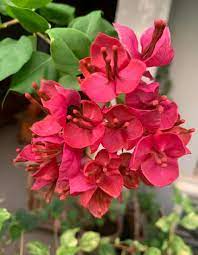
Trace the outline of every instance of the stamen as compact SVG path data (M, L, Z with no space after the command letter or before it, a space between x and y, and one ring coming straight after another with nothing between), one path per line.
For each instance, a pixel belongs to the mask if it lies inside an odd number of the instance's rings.
M168 99L166 95L163 95L160 97L161 101L164 101Z
M113 53L113 65L114 63L113 68L113 72L114 78L118 72L118 70L116 69L118 69L117 65L118 59L118 46L114 45L113 45L112 49Z
M115 117L113 120L114 125L115 124L118 124L119 122L118 118Z
M30 102L31 103L36 105L43 111L48 114L48 111L35 99L28 93L25 93L26 100L27 98Z
M72 120L72 116L71 115L67 115L67 117L65 117L69 120Z
M159 101L157 100L153 100L152 103L153 106L157 106L159 103Z
M164 110L163 106L159 105L158 104L157 109L161 114Z
M167 163L162 163L161 166L162 167L164 168L168 166Z
M105 61L106 65L105 67L108 80L111 80L112 76L112 71L110 63L111 63L111 59L107 57L106 57Z
M155 48L156 44L161 37L166 26L166 22L163 20L156 20L154 23L155 28L154 29L152 37L150 44L146 47L142 53L142 59L144 60L150 57L152 54Z
M123 126L125 128L127 128L128 127L130 123L127 121L126 121Z

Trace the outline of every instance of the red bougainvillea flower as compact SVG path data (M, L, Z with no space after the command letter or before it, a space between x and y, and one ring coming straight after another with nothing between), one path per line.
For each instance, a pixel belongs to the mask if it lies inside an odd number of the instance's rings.
M84 147L92 145L99 140L100 140L104 133L104 126L102 122L103 120L103 115L101 110L99 106L93 102L91 101L86 100L82 100L80 106L78 107L74 107L70 110L68 111L67 118L67 123L65 128L64 131L65 140L68 145L74 148L84 148Z
M112 159L108 152L109 151L103 149L103 150L99 151L94 160L89 161L84 167L83 176L79 175L72 179L70 184L71 188L72 195L81 192L80 195L81 204L86 208L96 217L102 217L107 211L111 202L112 198L118 198L122 190L123 184L123 179L120 173L119 169L120 163L120 159L117 157ZM87 191L83 192L84 187L88 187L87 185L91 186ZM86 181L86 185L84 184Z
M105 131L104 136L102 140L102 145L110 152L115 152L121 149L129 149L130 141L135 139L140 138L143 133L143 128L141 123L133 114L130 110L130 108L124 105L120 104L112 107L108 109L104 115L105 125Z
M102 103L110 101L115 98L117 94L124 93L128 93L134 90L138 84L146 68L145 64L141 61L136 59L129 59L127 53L121 44L118 39L108 36L100 32L91 46L90 57L80 61L80 67L85 77L85 79L81 82L80 86L82 91L86 93L91 100Z
M41 80L40 85L40 89L36 83L33 83L33 86L41 100L43 107L50 113L53 118L51 121L51 125L55 125L55 129L58 129L57 125L58 124L53 121L56 120L60 126L65 127L66 121L66 114L67 110L70 105L79 105L80 103L80 96L78 92L74 90L68 89L66 89L58 83L52 80ZM47 127L50 121L49 116L47 118L47 123L42 123L46 121L46 119L42 120L39 124ZM36 100L31 97L31 95L27 94L26 93L26 97L33 103L38 103Z
M131 160L130 164L130 168L134 170L135 169L140 169L143 176L148 182L154 186L162 187L171 184L178 176L179 172L177 159L182 156L186 154L185 146L179 137L175 134L167 133L152 135L142 138L138 143L135 149L134 154Z
M169 28L164 20L156 20L153 27L148 28L142 35L140 39L142 49L140 53L138 50L138 41L134 31L127 27L116 23L113 25L118 33L120 41L128 52L131 57L142 60L148 67L155 66L161 66L169 64L172 60L174 56L174 51L171 44L171 40Z
M132 171L129 166L131 158L131 153L123 153L120 155L121 163L119 169L121 174L123 178L124 184L125 187L129 189L136 188L138 188L139 184L139 176L137 172L136 171Z
M158 128L163 129L169 129L174 126L178 118L178 109L176 103L171 101L165 96L159 95L159 83L155 82L148 84L141 82L134 92L130 93L126 95L126 104L134 109L134 111L140 119L144 127L145 127L149 130L158 129Z
M32 144L25 146L23 150L19 152L19 153L14 162L16 164L25 164L27 172L31 172L34 182L32 188L34 190L40 190L41 188L48 187L45 197L46 201L50 201L52 196L55 191L60 195L60 199L64 199L69 193L69 184L68 180L77 174L78 174L80 167L81 153L79 150L75 150L63 144L64 140L59 136L52 136L50 137L37 137L32 139Z

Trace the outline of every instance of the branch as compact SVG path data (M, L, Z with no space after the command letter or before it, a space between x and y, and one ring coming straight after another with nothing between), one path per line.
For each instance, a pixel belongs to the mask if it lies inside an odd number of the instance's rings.
M0 25L0 29L4 29L8 27L16 24L20 22L16 19L14 19L9 21L8 21L1 24Z
M39 32L35 33L48 44L50 44L50 41L46 36Z

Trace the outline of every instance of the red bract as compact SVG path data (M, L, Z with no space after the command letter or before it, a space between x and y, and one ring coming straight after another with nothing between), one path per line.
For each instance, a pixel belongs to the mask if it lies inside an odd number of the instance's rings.
M90 210L91 213L96 217L100 217L106 213L109 207L112 198L118 198L122 190L123 184L123 179L120 173L119 169L120 163L120 159L116 157L112 159L107 150L100 150L94 160L92 160L85 165L83 172L83 176L81 175L76 176L75 181L71 179L72 185L72 193L80 193L80 197L82 205ZM87 189L85 192L81 193L84 187Z
M140 39L142 49L140 53L138 50L138 41L134 31L127 27L119 24L115 22L114 26L118 33L120 41L128 52L131 57L142 60L148 67L155 66L161 66L169 64L172 60L174 56L174 52L171 43L170 32L167 26L165 21L161 20L156 20L153 27L148 28L142 35Z
M142 138L138 143L135 149L134 154L131 160L130 165L131 169L136 170L140 169L145 179L150 183L155 186L163 187L172 183L178 176L179 172L177 159L182 156L186 154L185 147L181 140L177 135L169 133L160 134L152 135Z
M35 82L33 86L37 93L37 98L33 98L30 94L26 94L26 98L43 110L43 118L32 125L31 130L33 134L31 144L27 145L16 157L15 162L26 166L26 170L31 173L34 181L33 189L38 190L45 187L47 202L51 199L54 192L58 194L60 199L65 199L68 195L79 196L81 205L86 208L96 217L102 217L108 210L112 200L120 198L124 186L129 189L138 188L140 180L147 185L161 187L171 184L179 175L178 158L191 152L187 147L194 129L186 129L180 126L185 122L180 117L176 103L159 93L159 83L155 81L146 67L166 65L170 63L174 55L170 38L169 30L164 21L158 19L153 26L143 33L140 40L142 48L141 52L138 51L138 41L133 31L123 25L115 24L119 39L100 33L95 39L90 48L90 56L80 60L80 69L83 74L78 77L81 88L80 92L65 88L55 81L42 80L39 88ZM146 78L150 79L150 84L145 82ZM117 101L122 102L122 98L125 98L124 102L118 104Z
M131 153L122 153L120 156L121 162L120 167L119 169L122 176L123 176L124 186L129 189L136 188L138 188L139 184L139 176L137 172L136 171L132 171L129 166L131 158Z
M41 188L48 187L47 191L45 196L47 201L50 201L54 191L58 193L61 199L65 198L69 193L69 184L68 180L78 173L80 168L81 153L79 150L75 150L65 145L63 149L63 144L64 140L59 136L53 136L49 137L37 137L32 139L32 144L25 147L18 155L14 161L15 164L25 164L27 171L31 172L34 182L32 188L34 190L40 190Z
M98 105L97 105L93 102L86 100L82 100L81 103L80 107L76 107L72 109L68 113L67 118L67 122L66 126L64 130L64 134L66 143L72 147L77 148L83 148L87 146L93 145L96 142L102 137L104 133L103 116L101 110Z
M144 63L140 61L135 59L129 60L127 53L119 41L115 38L106 35L102 33L100 33L92 44L91 47L91 54L90 58L83 59L80 63L80 67L82 71L86 78L81 82L81 87L82 91L86 93L90 99L96 102L107 102L113 99L121 93L128 93L134 90L138 84L146 68Z
M134 92L126 95L126 104L133 108L135 113L139 118L144 126L149 130L158 129L158 128L163 129L169 129L174 126L178 118L178 111L176 103L171 101L165 96L159 95L159 83L155 82L148 84L141 82Z
M119 104L121 105L116 105L108 109L104 115L105 123L105 131L104 136L102 140L102 144L107 150L111 152L115 152L121 149L129 149L131 141L135 140L140 137L143 133L143 128L141 123L134 115L130 110L130 108L124 105Z

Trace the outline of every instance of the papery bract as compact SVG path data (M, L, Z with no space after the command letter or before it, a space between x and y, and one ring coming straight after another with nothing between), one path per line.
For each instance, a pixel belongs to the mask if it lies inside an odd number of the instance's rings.
M116 105L108 109L104 115L105 123L105 131L104 136L102 140L102 144L107 150L111 152L115 152L121 149L129 149L130 147L130 141L135 139L140 138L143 133L143 128L141 123L130 110L130 108L124 105L119 104L121 105Z
M142 59L148 67L155 66L161 66L169 64L172 60L174 56L174 52L171 43L170 32L167 26L165 21L161 20L156 20L153 27L148 28L142 35L140 39L142 49L140 53L138 50L138 41L134 31L127 27L117 23L113 24L115 28L118 33L120 41L128 52L132 59L133 58Z
M181 140L177 135L169 133L160 134L152 135L142 138L138 143L135 149L134 154L131 160L130 165L131 169L141 170L143 175L152 185L162 187L171 184L178 176L179 172L177 159L181 157L186 154L186 151L184 145Z
M96 102L107 102L113 99L121 93L128 93L134 90L138 84L146 68L145 64L139 60L133 59L129 60L127 53L123 47L117 39L106 35L102 33L100 33L92 44L91 46L90 59L81 60L80 65L82 71L85 76L80 85L82 91L88 95L90 99Z

